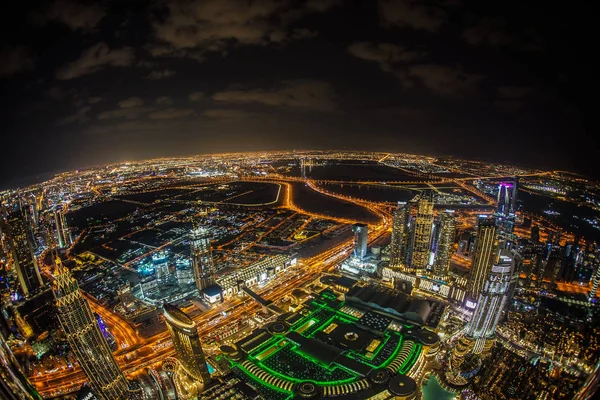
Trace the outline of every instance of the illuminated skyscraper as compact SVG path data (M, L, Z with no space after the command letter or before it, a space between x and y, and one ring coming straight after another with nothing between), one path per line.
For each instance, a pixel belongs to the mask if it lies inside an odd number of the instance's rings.
M497 230L495 218L480 217L478 223L474 254L473 255L472 263L469 275L468 288L468 294L472 299L477 299L484 286L492 266L496 259L497 245Z
M402 264L406 257L406 250L408 233L409 209L406 203L398 202L398 205L393 214L393 219L392 234L390 246L390 266L396 266Z
M476 354L480 353L487 347L485 342L493 337L499 320L508 298L509 291L513 269L512 259L509 257L500 257L500 263L493 266L485 281L484 286L477 299L477 304L472 317L466 327L465 336L474 341L472 352Z
M22 372L20 367L12 352L6 343L2 335L0 333L0 398L4 400L42 400L42 398L37 392Z
M201 344L198 334L195 322L186 314L175 306L168 304L164 304L164 315L167 327L171 335L177 358L180 362L182 367L193 379L201 381L205 384L209 382L210 376Z
M433 268L433 273L437 276L447 276L449 272L450 263L453 251L454 240L456 233L456 220L454 210L445 210L440 216L440 220L439 237L436 256Z
M215 271L212 254L209 231L204 227L194 224L190 234L191 256L191 262L194 273L194 277L198 290L202 290L215 284Z
M498 188L497 209L497 213L502 215L507 216L516 212L516 195L517 197L516 180L515 183L507 182L501 182Z
M427 192L422 194L422 195L418 202L418 209L415 221L413 246L411 260L411 268L416 269L426 269L428 265L431 246L432 234L434 215L433 211L434 205L431 192Z
M25 218L20 210L16 210L8 214L7 218L9 243L12 250L13 265L16 273L21 290L25 296L29 296L33 292L37 291L43 284L43 282L37 262L33 252L33 246L25 222Z
M365 258L367 254L368 246L368 225L358 223L353 225L354 241L354 248L353 255L361 260Z
M587 262L592 265L593 273L591 281L591 289L588 295L588 301L591 302L595 300L598 288L600 285L600 256L597 245L594 242L593 247L593 251L589 251L587 255Z
M109 346L87 301L82 295L76 280L72 276L69 270L58 259L53 284L53 292L56 302L59 320L69 344L97 395L106 400L114 400L125 399L128 394L128 382L117 364Z
M59 209L54 212L54 222L56 234L57 242L59 248L65 248L71 246L72 242L72 236L67 224L65 216L62 210Z
M168 280L170 274L169 270L168 257L166 252L160 251L152 255L152 263L154 268L155 276L158 279L164 281Z

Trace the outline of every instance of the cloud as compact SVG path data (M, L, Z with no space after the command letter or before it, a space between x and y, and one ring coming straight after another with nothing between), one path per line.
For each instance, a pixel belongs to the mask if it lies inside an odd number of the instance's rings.
M387 43L356 42L348 46L349 53L361 59L378 63L381 69L386 72L394 72L394 64L400 62L412 61L424 55L422 52L409 51L404 47Z
M517 99L529 96L535 91L532 87L522 86L502 86L497 88L498 92L499 92L500 96L506 99Z
M380 17L384 26L389 27L394 26L405 27L432 32L437 32L446 20L446 12L441 8L431 5L431 3L419 0L379 0Z
M240 90L233 90L218 92L213 95L213 99L217 101L231 103L257 103L272 106L329 112L334 111L337 107L335 94L330 84L325 82L310 80L301 80L297 81L286 81L278 88L268 90L258 89L244 91Z
M199 101L203 99L204 99L205 96L203 92L195 91L196 92L192 92L189 96L189 100L192 101Z
M407 75L418 80L427 88L433 92L445 97L452 98L464 98L474 95L478 89L484 76L467 73L458 69L441 65L430 64L428 65L415 65L408 68Z
M134 53L132 49L127 47L119 49L110 49L106 43L101 42L93 46L82 52L81 57L59 69L56 73L57 78L63 80L68 80L96 72L108 66L128 66L132 64L134 60Z
M144 78L146 79L153 80L157 80L167 78L172 76L176 74L176 71L166 69L162 71L158 70L152 71L149 75Z
M239 119L248 118L256 116L257 114L237 109L209 109L202 112L205 116L217 119Z
M106 15L106 8L99 2L83 2L67 0L56 0L51 3L43 10L36 12L32 15L32 21L37 24L43 25L51 21L62 23L74 31L79 29L86 30L95 28L98 24Z
M174 119L186 117L193 114L195 110L189 109L178 109L171 108L164 110L155 112L148 115L152 119Z
M534 31L520 32L510 31L507 22L501 18L484 17L478 20L476 24L463 30L462 35L463 39L469 44L475 46L482 46L486 45L496 47L509 47L515 50L528 51L539 51L544 48L544 44L542 40Z
M77 109L75 113L73 114L58 120L56 125L63 125L70 124L76 122L82 123L88 120L87 113L91 110L91 106L85 106Z
M131 107L129 108L119 108L102 112L98 114L97 118L101 120L108 119L117 119L121 118L128 119L132 119L136 118L141 115L153 110L148 108L142 107Z
M103 98L101 97L89 97L87 100L88 104L95 104L103 100Z
M144 100L139 97L131 97L126 99L125 99L118 102L119 107L122 108L129 108L136 107L140 106L144 104Z
M0 77L10 77L16 74L32 70L36 66L33 58L25 47L19 46L21 47L4 47L0 49Z
M173 101L171 97L167 96L165 96L157 98L156 103L156 104L165 105L169 105L173 104Z
M248 45L262 45L274 42L280 43L286 40L310 37L309 30L290 29L290 25L301 18L312 13L325 12L340 2L336 0L298 2L274 0L249 1L245 0L188 0L167 3L165 17L155 19L153 26L155 36L161 44L160 49L156 48L152 51L155 56L171 54L179 50L199 48L205 51L223 52L228 46L237 44Z

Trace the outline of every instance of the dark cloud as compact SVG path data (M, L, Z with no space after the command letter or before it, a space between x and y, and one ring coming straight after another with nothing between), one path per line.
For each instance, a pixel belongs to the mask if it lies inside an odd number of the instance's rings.
M257 114L238 109L209 109L202 112L205 116L217 119L239 119L250 118L255 116Z
M356 42L348 47L348 51L353 55L362 59L378 63L381 69L386 72L394 72L394 64L401 62L412 61L424 55L425 53L407 50L405 47L387 43Z
M37 24L43 25L51 21L62 23L74 31L79 29L86 30L95 28L106 15L106 8L99 2L84 2L72 0L55 0L43 9L36 12L32 15L32 21Z
M430 65L415 65L408 68L408 76L414 78L431 91L437 94L445 97L458 99L468 97L475 95L480 87L483 76L464 72L462 70L442 65L428 64Z
M472 46L483 46L485 45L497 47L509 47L516 50L527 51L539 51L543 50L544 46L543 42L535 32L531 30L518 30L510 29L507 22L504 18L496 17L481 17L475 25L470 26L463 30L462 35L463 39Z
M169 105L173 104L173 99L169 96L164 96L157 98L156 103L156 104L165 105Z
M108 66L131 66L134 60L134 53L132 49L127 47L111 50L106 43L101 42L83 51L80 58L58 69L56 73L56 77L61 80L70 80L85 75L91 74L100 70Z
M220 102L233 103L254 103L280 107L309 110L328 112L334 111L337 107L336 96L334 91L330 84L326 82L311 80L300 80L296 81L289 81L283 82L281 86L273 89L233 90L218 92L213 95L213 99Z
M0 49L0 77L9 77L24 72L33 70L35 63L34 59L26 48L22 46L18 47L4 47Z
M295 5L291 1L268 0L247 1L243 0L198 0L193 1L167 2L166 7L166 18L156 18L153 24L155 35L160 44L151 46L151 53L155 56L171 55L181 50L199 48L203 51L218 52L225 50L231 43L246 45L263 45L272 42L281 43L288 40L314 37L316 33L307 29L289 27L291 23L311 13L328 11L340 1L310 1ZM186 57L189 53L185 51L179 55ZM202 53L194 55L204 58Z
M153 71L148 75L144 79L155 80L164 79L172 76L176 74L176 71L167 69L163 70L157 70Z
M90 104L95 104L103 100L103 98L101 97L97 97L98 96L94 97L89 97L87 101L89 105Z
M129 108L136 107L140 106L144 104L144 100L142 98L138 97L132 97L119 101L119 103L118 104L120 108Z
M91 108L90 106L84 106L77 109L75 113L58 120L56 124L61 125L71 124L77 122L81 123L86 121L89 119L87 115Z
M189 100L195 102L204 99L205 95L204 93L199 91L194 91L196 92L192 92L189 96Z
M150 119L176 119L186 117L192 115L195 111L191 109L180 109L170 108L165 110L154 112L149 114Z
M397 27L410 28L432 32L437 32L446 20L446 12L442 9L436 6L431 5L431 2L419 0L379 0L380 13L380 17L385 27Z

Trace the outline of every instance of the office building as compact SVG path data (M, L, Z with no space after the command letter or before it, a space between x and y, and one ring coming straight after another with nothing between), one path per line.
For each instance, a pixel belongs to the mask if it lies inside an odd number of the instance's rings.
M473 299L477 299L484 286L492 266L495 261L497 254L497 230L495 218L488 218L484 216L479 217L475 243L475 248L473 254L472 263L469 274L468 287L468 296Z
M201 381L205 384L209 382L210 376L203 351L198 334L196 324L191 318L178 308L169 304L164 304L164 316L167 327L171 335L177 358L185 372L194 379Z
M471 319L466 327L465 336L474 342L472 352L478 354L489 348L491 344L486 342L493 338L497 325L507 301L513 270L512 258L508 257L505 258L501 257L499 264L494 265L486 278L484 285L477 299L477 303Z
M66 248L72 246L72 236L70 231L68 227L66 219L62 209L57 209L54 214L54 221L57 243L59 248Z
M410 265L412 269L422 270L426 269L429 263L429 258L431 246L433 225L434 215L433 211L434 205L431 192L424 192L421 196L418 202L418 209L415 221L414 232L414 238Z
M393 214L393 219L392 234L390 246L390 266L396 266L400 265L404 262L406 255L406 251L408 231L408 224L410 215L408 207L406 203L398 202L398 205Z
M212 252L209 232L206 228L194 223L190 236L191 256L191 263L194 273L194 277L198 290L200 291L215 284L215 270L212 256Z
M598 288L600 285L600 255L597 249L597 247L594 243L594 251L589 251L587 255L587 262L591 265L591 269L594 271L592 276L591 283L591 289L588 295L588 301L591 302L595 300Z
M162 281L166 281L170 276L169 266L168 261L168 255L165 251L160 251L152 254L152 262L156 279Z
M435 260L433 267L433 273L437 276L444 277L448 275L450 266L450 263L453 252L454 239L456 234L456 219L454 210L446 210L440 215L439 222L439 236Z
M88 302L83 296L76 281L72 276L69 270L57 259L54 275L53 292L57 307L58 318L70 346L86 375L97 396L105 400L116 400L128 398L128 382L117 364L107 341L104 337L96 318L90 307Z
M43 282L37 262L33 250L33 244L31 241L25 221L25 217L19 208L8 214L7 220L9 244L12 250L13 265L19 284L22 294L27 297L38 290L43 286Z
M354 241L354 247L353 256L359 259L362 260L367 256L368 244L368 225L358 223L353 225Z
M497 208L496 213L506 216L517 213L516 212L517 184L516 180L515 182L501 182L498 187Z

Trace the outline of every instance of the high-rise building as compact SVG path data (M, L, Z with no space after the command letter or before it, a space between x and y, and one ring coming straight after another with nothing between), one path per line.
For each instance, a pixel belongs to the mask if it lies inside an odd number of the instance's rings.
M495 218L489 218L482 216L479 217L471 268L470 268L467 294L473 299L477 299L484 286L492 266L495 261L497 254L497 230Z
M72 236L70 231L68 227L66 219L62 209L57 209L54 214L54 221L57 243L59 248L65 248L71 246L72 242Z
M537 225L535 225L531 227L531 231L530 240L535 244L539 243L540 239L540 227Z
M446 210L440 215L439 224L439 237L437 245L437 250L433 269L433 273L437 276L447 276L449 272L450 263L453 251L454 240L456 233L456 220L454 210Z
M398 202L398 205L393 214L393 219L392 234L390 246L390 266L396 266L405 262L406 254L408 231L408 224L410 215L408 207L406 203Z
M506 258L501 258L499 264L493 265L490 272L487 276L484 285L477 299L477 303L471 319L467 325L465 333L466 337L474 341L472 352L476 354L480 353L487 347L485 342L493 337L499 320L508 298L511 278L513 271L512 259L508 257Z
M58 318L69 344L86 375L97 396L107 400L114 400L125 399L128 395L128 382L119 367L91 309L88 302L82 295L76 280L72 276L69 270L57 259L54 276L53 291L57 306Z
M413 246L410 265L414 269L426 269L429 262L429 256L431 248L432 234L434 218L434 212L433 214L434 205L431 192L424 192L421 196L418 202L418 209L415 221Z
M27 380L11 350L6 343L3 336L0 333L0 398L4 400L42 400L42 398L37 392L31 383Z
M367 256L368 244L368 226L365 224L358 223L353 225L354 241L354 248L353 255L358 258L362 260Z
M7 219L9 243L12 250L12 256L14 269L23 295L28 296L39 289L43 285L43 281L40 272L33 250L33 244L30 239L24 216L20 209L8 213Z
M215 284L215 271L212 254L209 231L205 228L194 223L193 228L190 234L191 256L191 263L194 273L194 277L198 290L202 290Z
M501 182L498 188L497 209L497 213L506 216L516 213L516 199L517 194L516 181L514 182Z
M175 306L168 304L164 304L164 315L167 327L171 335L177 358L180 362L182 367L193 379L202 381L205 384L209 382L210 376L196 326L195 322L186 314Z
M591 289L588 295L588 301L591 302L595 300L598 288L600 285L600 253L598 252L598 248L594 242L593 247L593 251L589 251L587 257L587 261L592 265L593 273L591 281Z

